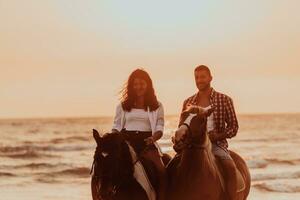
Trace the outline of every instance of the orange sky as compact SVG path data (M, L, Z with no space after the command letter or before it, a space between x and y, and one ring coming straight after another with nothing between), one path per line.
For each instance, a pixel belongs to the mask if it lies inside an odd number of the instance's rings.
M193 70L196 65L203 64L210 66L214 77L213 85L216 89L232 96L238 113L300 112L300 95L299 91L300 81L300 16L299 11L300 1L294 0L285 1L279 0L236 1L232 0L188 1L95 1L64 0L34 1L0 0L0 117L94 116L113 115L115 106L118 101L118 92L132 70L138 67L144 67L152 77L158 97L164 105L166 114L178 113L184 99L196 91L193 76Z

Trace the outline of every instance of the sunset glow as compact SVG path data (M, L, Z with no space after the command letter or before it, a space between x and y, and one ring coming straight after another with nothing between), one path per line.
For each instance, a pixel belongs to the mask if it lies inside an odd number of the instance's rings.
M247 113L277 113L300 112L300 96L299 92L300 80L300 16L299 11L300 1L295 0L283 1L279 0L251 1L146 1L76 1L0 0L0 92L1 118L28 117L85 116L112 116L119 97L118 93L131 72L135 69L141 67L148 71L152 78L158 98L164 105L166 114L176 114L180 111L183 100L197 91L193 76L193 69L201 63L210 67L214 78L213 86L216 90L228 94L233 98L238 114Z

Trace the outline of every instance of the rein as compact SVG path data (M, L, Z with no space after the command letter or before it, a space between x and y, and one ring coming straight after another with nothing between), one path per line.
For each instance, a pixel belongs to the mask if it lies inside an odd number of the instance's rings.
M194 149L201 149L205 151L208 150L209 143L206 137L206 141L205 143L200 145L198 144L196 144L192 142L184 142L184 144L183 148ZM215 169L218 177L220 181L220 183L222 187L223 191L226 191L224 184L224 180L221 178L222 176L216 165L215 164ZM188 130L187 135L191 137L192 133L190 126L186 123L181 124L186 126Z
M123 185L127 182L129 181L123 178L123 179L119 179L118 183L116 183L112 185L112 189L109 194L109 196L113 199L121 187ZM132 157L132 162L133 168L140 160L140 159L136 154L132 147L131 146L128 141L125 141L128 147ZM92 165L91 173L94 169L94 167L96 160L96 153L95 151L94 161ZM96 176L100 179L107 176L103 175L101 176ZM98 194L100 198L101 200L101 195L99 194Z
M108 194L112 199L116 199L114 198L121 186L125 184L125 183L129 181L127 179L126 181L123 177L123 179L119 179L118 183L116 183L112 185L112 189ZM108 177L107 175L103 175L99 176L98 174L98 176L93 173L95 169L95 165L98 159L97 157L97 153L98 153L97 149L96 149L94 157L94 161L93 161L91 169L90 174L98 179L102 179L104 177ZM138 159L137 159L132 163L133 165L133 166L140 160ZM101 198L102 200L100 192L98 192L98 196L100 200ZM129 144L126 141L127 145ZM100 191L100 187L101 187L100 185L99 189Z
M184 144L183 148L194 149L201 149L206 150L208 146L208 142L206 142L203 144L198 144L194 142L190 141L192 140L188 140L183 143ZM192 133L190 126L186 123L181 124L184 125L187 127L188 131L187 130L187 135L191 137Z

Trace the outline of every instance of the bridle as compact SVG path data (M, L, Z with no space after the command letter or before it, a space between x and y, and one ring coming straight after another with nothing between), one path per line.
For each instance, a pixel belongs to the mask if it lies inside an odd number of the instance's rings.
M208 146L208 142L207 141L203 144L198 144L194 142L190 139L192 135L192 131L189 124L185 123L181 124L185 126L186 126L188 130L187 129L187 133L188 139L183 142L183 150L184 148L191 149L199 149L206 150Z
M118 179L117 183L112 184L112 190L108 192L107 196L111 199L116 199L115 197L121 187L122 186L129 181L128 179L123 177L124 178ZM132 161L133 166L138 162L141 160L137 157ZM100 190L101 186L99 186L98 190L98 194L99 199L104 199L102 198ZM104 177L109 177L106 175L101 175L96 177L100 180ZM130 151L131 151L130 148L132 148L129 143L125 140L125 142L128 146ZM94 162L92 167L94 168L94 164L95 164ZM120 167L118 166L118 164L116 168ZM119 163L118 161L116 164ZM95 160L94 161L95 163Z
M112 188L106 195L106 197L109 197L111 199L116 199L115 197L119 190L128 180L128 179L123 178L119 177L122 178L117 180L120 180L115 183L112 183L111 188ZM101 187L101 185L99 185L98 193L98 197L101 197L98 199L103 199L103 198L100 191ZM99 180L103 179L103 177L109 177L105 175L100 175L102 176L98 176ZM111 178L110 176L109 178Z

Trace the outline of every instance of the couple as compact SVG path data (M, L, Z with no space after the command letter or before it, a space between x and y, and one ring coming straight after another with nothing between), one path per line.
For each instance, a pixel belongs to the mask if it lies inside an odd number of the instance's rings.
M158 199L160 200L165 199L165 193L167 185L166 180L166 172L165 167L162 161L162 153L156 142L162 137L164 128L164 114L163 105L157 100L151 79L148 73L140 68L131 73L126 86L123 90L121 102L117 107L112 129L112 132L122 132L133 147L137 154L150 161L155 165L158 173L159 180ZM194 73L195 81L198 91L196 94L186 99L183 104L179 125L183 123L183 119L182 115L184 111L201 107L203 108L212 107L214 112L207 118L207 129L212 145L212 151L214 155L220 158L223 167L228 174L224 174L227 181L227 190L230 196L230 199L234 199L236 189L234 186L236 175L235 164L229 153L226 139L234 137L237 133L238 129L238 123L234 109L233 103L231 98L214 90L211 86L212 76L209 68L203 64L195 68Z

